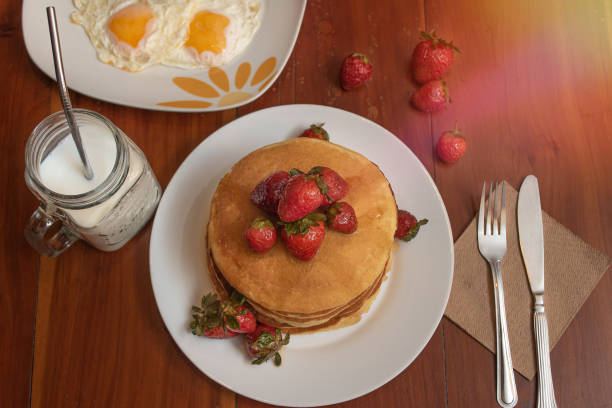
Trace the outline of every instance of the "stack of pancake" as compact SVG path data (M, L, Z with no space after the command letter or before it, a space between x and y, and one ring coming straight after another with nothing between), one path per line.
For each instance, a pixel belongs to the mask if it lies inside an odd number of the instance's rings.
M207 255L209 272L216 290L222 298L227 297L234 289L243 294L255 312L258 321L280 328L289 333L339 327L356 322L374 297L390 265L397 219L397 208L390 185L379 168L362 155L330 142L307 138L296 138L257 149L237 162L220 182L212 200L207 235ZM250 194L254 187L270 173L295 168L306 171L315 166L325 166L334 170L348 182L350 189L343 201L350 203L354 209L358 220L358 230L350 235L328 230L316 256L310 262L296 259L279 241L267 254L257 254L251 250L243 234L253 219L265 214L250 201Z

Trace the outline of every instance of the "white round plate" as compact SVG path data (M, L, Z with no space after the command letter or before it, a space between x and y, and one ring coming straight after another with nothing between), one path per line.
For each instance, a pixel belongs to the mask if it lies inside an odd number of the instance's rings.
M314 105L286 105L258 111L233 121L210 135L186 158L171 180L162 198L154 221L150 244L150 267L153 291L162 317L172 337L184 353L203 373L224 386L247 397L272 404L290 406L315 406L342 402L365 394L383 385L405 369L418 355L432 336L443 314L450 292L453 270L453 240L446 210L434 183L417 157L393 134L367 119L339 109ZM250 152L265 145L296 137L311 124L323 121L332 141L363 154L380 167L390 181L400 208L409 210L419 218L430 219L414 241L400 244L394 255L393 266L370 310L358 324L337 330L310 334L294 335L282 352L283 363L279 368L269 362L260 366L251 365L240 337L224 340L209 339L192 335L189 329L191 305L198 305L202 294L214 291L205 262L205 230L209 215L209 203L219 181L235 162Z
M263 12L260 28L247 48L229 62L219 67L228 79L227 85L215 79L221 75L217 69L217 76L209 76L209 70L189 70L155 65L140 72L131 73L101 62L82 27L69 21L71 13L76 10L71 0L24 0L22 11L23 34L27 50L34 63L48 76L55 80L55 75L45 6L55 6L67 82L71 89L94 98L117 104L154 110L202 112L233 108L253 101L266 91L279 75L287 61L297 38L307 0L262 0ZM204 94L191 87L181 88L174 82L176 77L185 77L204 82L209 90ZM238 66L248 65L251 70L242 69L239 75ZM246 84L236 80L243 76Z

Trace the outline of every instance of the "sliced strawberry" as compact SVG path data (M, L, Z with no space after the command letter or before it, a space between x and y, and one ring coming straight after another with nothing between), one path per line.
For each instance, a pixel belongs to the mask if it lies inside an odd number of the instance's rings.
M293 222L305 216L319 207L324 202L325 198L318 186L317 182L318 178L315 176L304 174L294 174L287 182L282 192L278 206L278 215L281 220L285 222Z
M258 324L255 330L251 333L245 336L246 346L248 354L253 358L252 364L261 364L271 358L273 358L274 364L278 367L281 363L281 358L279 351L283 345L288 345L291 336L287 333L283 339L282 330L263 324Z
M323 241L325 234L325 229L324 225L325 215L320 213L312 213L307 216L297 221L290 223L285 223L281 222L281 229L280 233L284 243L290 252L299 259L307 261L313 258L316 254Z
M345 202L334 202L327 212L328 228L349 234L354 232L357 228L357 219L353 207L349 204Z
M270 250L276 242L277 238L276 230L271 221L264 217L258 217L248 227L245 232L245 237L252 250L258 253L264 253Z
M277 210L279 200L283 189L289 178L289 173L285 171L279 171L269 175L257 185L251 193L251 201L259 208L269 213L275 214Z

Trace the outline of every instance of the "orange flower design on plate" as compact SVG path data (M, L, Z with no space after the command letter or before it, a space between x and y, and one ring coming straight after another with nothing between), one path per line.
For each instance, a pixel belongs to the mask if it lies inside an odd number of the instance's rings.
M157 103L159 106L200 109L212 107L230 107L250 99L265 88L277 74L275 70L277 62L276 57L271 57L262 62L251 77L252 67L249 62L242 62L236 70L233 82L231 82L226 72L218 67L209 68L208 77L212 85L200 79L191 77L175 77L171 80L176 86L192 95L205 99L176 100Z

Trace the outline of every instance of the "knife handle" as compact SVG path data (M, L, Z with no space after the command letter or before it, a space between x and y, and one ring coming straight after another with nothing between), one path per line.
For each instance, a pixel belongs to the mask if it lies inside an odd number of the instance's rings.
M534 310L534 329L536 342L538 362L538 408L557 408L556 404L551 371L549 342L547 318L545 314L543 301L541 296L536 296Z
M510 348L509 338L506 317L504 296L501 271L501 261L491 262L491 268L493 276L496 312L496 343L497 375L497 399L498 403L501 407L508 408L514 407L518 400L518 395L516 387Z

